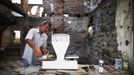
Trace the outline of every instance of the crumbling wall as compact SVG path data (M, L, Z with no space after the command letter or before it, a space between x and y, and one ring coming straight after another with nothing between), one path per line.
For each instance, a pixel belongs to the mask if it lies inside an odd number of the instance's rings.
M116 57L116 54L113 53L116 52L117 54L117 44L116 37L117 37L115 24L115 20L116 6L116 0L112 0L114 1L109 2L105 5L102 6L96 10L93 14L94 15L90 17L90 21L91 20L89 24L91 24L93 27L93 36L94 37L90 38L90 42L89 46L91 49L87 51L90 51L89 57L91 57L90 62L93 64L97 64L99 59L103 59L105 62L105 63L109 64L114 62L114 58Z
M118 51L117 50L117 47L115 22L116 3L116 1L115 0L114 1L110 1L107 5L106 3L103 7L98 7L98 9L93 12L92 16L86 17L82 16L72 17L73 16L69 14L69 17L64 17L64 28L63 26L64 32L62 33L65 33L70 34L71 38L71 42L67 51L66 55L78 55L80 58L78 60L79 63L84 64L98 64L98 60L100 59L104 59L106 63L114 62L114 57L111 56L113 55L109 53L114 52ZM52 24L53 22L53 26L52 26L54 29L53 33L58 33L57 30L55 30L60 24L63 20L59 19L64 16L52 16L51 19ZM88 27L92 24L94 33L93 32L93 37L91 38L89 33L88 32ZM72 6L72 9L71 8L66 11L72 10L76 10L74 9L76 8ZM76 11L71 12L76 14L77 10ZM80 15L81 13L78 12ZM66 8L65 5L64 8ZM67 2L69 2L68 0ZM80 9L81 11L81 8Z
M88 17L70 17L66 18L67 21L65 23L65 32L69 34L70 34L71 39L70 37L71 42L70 44L67 52L66 55L78 55L80 58L78 60L79 63L86 63L84 64L89 63L89 59L88 55L90 54L88 50L87 51L88 38L89 36L87 35L89 35L87 31L88 31L88 27L87 29L88 25L88 20L89 22ZM70 22L71 20L71 24Z
M117 3L118 5L117 6L116 21L117 34L118 50L121 50L123 54L124 52L127 53L129 61L129 69L130 73L132 73L134 69L133 64L134 61L132 60L134 60L133 55L134 55L133 42L133 1L131 0L118 0Z
M85 13L84 0L66 0L64 4L65 4L64 7L65 7L64 11L65 13L74 14L81 14L81 15Z
M8 46L10 44L10 40L12 39L8 38L11 36L10 30L9 29L5 29L7 30L3 31L2 36L2 44L3 48Z

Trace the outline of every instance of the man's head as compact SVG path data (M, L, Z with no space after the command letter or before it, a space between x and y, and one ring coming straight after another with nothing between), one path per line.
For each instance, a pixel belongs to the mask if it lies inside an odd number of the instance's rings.
M43 21L45 22L42 22L39 28L40 33L42 33L46 32L50 29L51 25L51 23L47 21Z

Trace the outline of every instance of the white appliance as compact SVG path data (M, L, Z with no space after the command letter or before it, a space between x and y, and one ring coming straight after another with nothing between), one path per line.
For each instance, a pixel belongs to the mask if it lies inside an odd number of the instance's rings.
M78 69L78 65L77 60L65 60L64 57L65 59L65 54L67 50L70 43L70 35L66 34L60 34L62 33L58 34L53 34L52 37L52 45L55 51L57 57L56 60L52 61L42 61L42 69Z

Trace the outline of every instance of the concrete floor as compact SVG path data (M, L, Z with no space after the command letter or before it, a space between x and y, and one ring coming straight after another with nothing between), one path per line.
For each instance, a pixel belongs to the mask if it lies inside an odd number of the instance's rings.
M7 60L9 61L5 60L1 60L0 63L0 75L10 75L8 74L13 75L19 75L19 73L15 72L15 69L22 67L22 65L21 60Z
M40 66L32 66L28 68L27 69L23 68L23 66L21 62L21 60L10 60L6 61L8 60L2 60L4 61L0 61L0 75L130 75L126 72L118 73L105 73L101 74L97 72L84 72L86 71L82 69L74 70L43 70L39 69L42 67Z

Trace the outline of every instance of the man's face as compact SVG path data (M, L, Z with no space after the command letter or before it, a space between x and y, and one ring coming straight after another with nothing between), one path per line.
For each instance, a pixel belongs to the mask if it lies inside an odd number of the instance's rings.
M42 31L43 33L48 31L49 29L49 25L47 24L43 25L41 25L40 29L41 33Z

